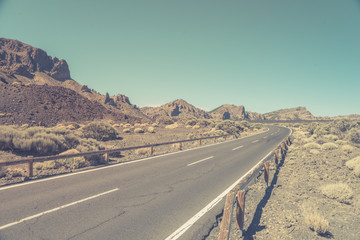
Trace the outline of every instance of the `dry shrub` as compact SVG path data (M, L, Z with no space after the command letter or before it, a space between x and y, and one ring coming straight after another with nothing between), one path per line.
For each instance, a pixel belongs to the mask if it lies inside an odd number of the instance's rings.
M301 140L304 144L313 142L315 140L312 138L302 138Z
M155 131L154 127L148 127L147 131L150 133L155 133Z
M179 127L178 123L176 121L175 123L168 125L164 128L168 129L174 129Z
M311 149L309 152L314 155L320 154L320 151L316 149Z
M334 141L338 140L340 138L336 135L332 134L328 134L323 136L326 140L327 139Z
M303 146L307 149L320 149L321 147L321 145L317 143L313 142L311 142L306 144Z
M26 175L24 170L21 168L12 168L8 169L8 175L11 177L22 177Z
M86 139L82 139L79 146L77 146L76 150L80 152L89 152L96 151L104 149L105 148L101 147L97 141L89 139L85 140ZM102 162L102 157L99 155L93 155L89 156L86 156L84 157L86 161L88 161L90 165L97 165Z
M344 152L349 153L353 152L355 149L356 148L350 145L344 145L341 147Z
M350 204L350 200L352 199L353 195L353 190L345 183L338 183L334 184L329 184L322 187L321 187L320 191L321 189L322 194L329 198L334 199L342 203Z
M346 137L346 139L353 143L358 144L360 144L360 129L356 129L354 128L350 130Z
M315 231L317 234L322 235L326 234L328 232L329 224L327 220L322 216L321 216L317 210L309 208L305 208L303 213L305 220L306 225L313 231Z
M200 129L200 126L198 125L194 125L196 126L192 126L192 129Z
M135 128L134 131L134 133L144 133L144 130L141 128Z
M344 145L348 144L348 142L344 140L338 140L334 142L338 145Z
M136 149L135 152L136 155L147 155L148 154L150 150L146 148L142 148L140 149Z
M131 129L129 128L125 128L124 130L123 128L123 133L130 133L131 131Z
M333 150L339 148L337 147L339 146L334 143L325 143L320 147L324 150Z
M352 170L358 165L360 165L360 156L359 156L357 157L356 157L346 162L345 165L351 170Z
M117 132L111 125L103 123L90 123L82 129L82 134L83 132L84 137L88 138L92 138L97 140L99 141L103 141L112 140L117 138Z

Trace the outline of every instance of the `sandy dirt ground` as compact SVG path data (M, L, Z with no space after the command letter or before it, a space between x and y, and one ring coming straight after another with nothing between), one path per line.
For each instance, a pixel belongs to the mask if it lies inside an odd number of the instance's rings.
M360 178L350 169L346 166L346 162L360 156L360 149L343 140L339 140L333 135L319 137L315 136L310 137L305 130L300 127L294 128L293 143L289 148L286 158L276 167L273 160L270 164L270 183L268 188L265 183L263 174L259 176L246 190L244 232L240 231L237 226L234 213L230 235L230 239L341 239L356 240L360 239ZM206 239L213 240L218 239L221 217ZM326 231L315 232L316 224L324 227Z

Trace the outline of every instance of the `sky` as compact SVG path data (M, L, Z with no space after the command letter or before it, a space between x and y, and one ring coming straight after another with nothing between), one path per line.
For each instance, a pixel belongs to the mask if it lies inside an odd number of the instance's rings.
M330 116L360 114L360 0L216 0L106 0L100 1L86 0L0 0L0 37L16 39L44 50L51 56L64 59L68 62L72 78L81 84L86 85L103 94L107 92L111 95L124 94L137 106L156 106L178 99L183 99L198 107L209 111L223 104L244 105L248 111L265 113L284 108L305 106L316 116Z

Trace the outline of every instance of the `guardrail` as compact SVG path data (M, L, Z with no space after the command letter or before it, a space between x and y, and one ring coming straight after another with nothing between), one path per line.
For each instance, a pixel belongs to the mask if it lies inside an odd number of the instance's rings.
M178 150L182 150L182 143L199 141L199 145L201 145L203 140L212 139L216 140L218 138L224 138L225 141L227 137L233 136L237 136L230 134L226 135L218 136L205 137L201 138L191 139L176 141L145 145L130 147L111 149L101 150L97 151L87 152L72 154L56 155L37 157L26 158L12 161L0 162L0 166L6 166L22 164L28 164L28 177L33 177L33 163L38 162L42 162L55 160L72 158L86 156L100 155L104 155L104 159L105 163L109 162L108 154L113 153L125 151L145 148L149 148L150 155L153 155L154 151L154 147L175 144L179 144Z
M223 213L218 240L228 240L230 236L231 225L231 221L233 214L234 206L236 206L236 222L239 229L243 232L244 225L245 203L245 192L244 190L254 178L258 176L261 170L264 168L264 179L268 188L269 184L269 158L270 160L274 157L275 163L278 169L280 161L279 160L284 160L289 146L291 145L291 140L289 135L271 152L245 175L233 189L227 194L224 208Z

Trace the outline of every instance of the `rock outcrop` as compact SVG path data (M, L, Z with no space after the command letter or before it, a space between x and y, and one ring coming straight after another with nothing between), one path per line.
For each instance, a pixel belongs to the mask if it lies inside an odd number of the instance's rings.
M209 114L203 110L196 107L192 105L181 99L179 99L172 102L163 105L158 107L145 107L141 109L146 115L153 119L156 119L157 117L164 116L174 117L185 118L211 118Z
M15 74L26 77L31 78L33 77L35 72L44 72L49 76L57 80L62 81L66 80L71 79L70 72L67 64L65 60L49 57L46 52L38 48L36 48L16 40L0 38L0 70L4 71L11 75Z
M264 114L267 120L276 121L289 121L308 120L316 120L318 119L314 116L313 116L311 112L306 109L306 107L295 107L297 108L293 108L283 109Z
M210 114L214 119L223 120L231 120L236 121L243 120L258 121L262 121L266 118L262 115L263 114L246 111L244 106L242 105L238 106L231 104L225 104L211 111Z

